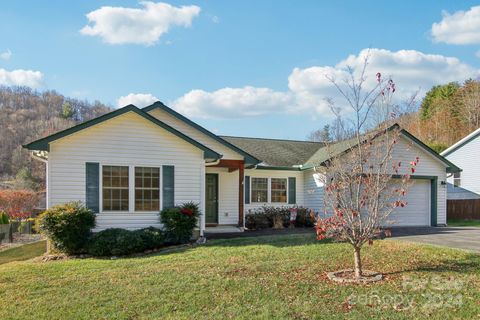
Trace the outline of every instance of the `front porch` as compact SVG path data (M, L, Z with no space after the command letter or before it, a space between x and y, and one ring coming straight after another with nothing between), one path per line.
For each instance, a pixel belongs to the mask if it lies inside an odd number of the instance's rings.
M215 164L205 167L205 211L204 220L206 233L219 233L242 232L244 227L244 160L221 160Z

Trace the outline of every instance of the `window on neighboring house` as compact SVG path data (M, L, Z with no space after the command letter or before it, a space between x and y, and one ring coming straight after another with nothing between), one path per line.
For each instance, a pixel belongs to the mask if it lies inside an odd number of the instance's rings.
M268 178L252 178L251 181L251 202L268 202Z
M453 174L453 183L455 187L460 187L461 183L461 179L460 172L457 172Z
M283 203L287 202L287 179L279 178L271 178L271 202Z
M102 166L102 183L103 205L103 211L129 211L129 170L128 166Z
M160 172L159 168L143 167L135 167L135 211L158 211L160 207Z

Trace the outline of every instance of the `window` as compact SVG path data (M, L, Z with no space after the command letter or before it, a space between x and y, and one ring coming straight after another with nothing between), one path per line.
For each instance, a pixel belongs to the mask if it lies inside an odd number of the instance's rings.
M277 178L272 178L271 181L271 202L287 202L287 179Z
M159 168L141 167L135 167L135 211L158 211L160 206L160 172Z
M460 187L461 183L461 179L460 172L455 172L453 175L453 183L455 187Z
M251 181L251 202L268 202L268 178L252 178Z
M128 166L102 166L102 181L103 203L103 211L129 211L129 170Z

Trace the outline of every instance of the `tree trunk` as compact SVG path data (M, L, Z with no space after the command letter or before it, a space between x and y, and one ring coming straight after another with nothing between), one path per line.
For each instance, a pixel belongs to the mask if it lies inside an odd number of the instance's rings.
M362 275L362 265L361 261L360 248L358 247L354 247L354 268L355 276L356 278L360 278Z

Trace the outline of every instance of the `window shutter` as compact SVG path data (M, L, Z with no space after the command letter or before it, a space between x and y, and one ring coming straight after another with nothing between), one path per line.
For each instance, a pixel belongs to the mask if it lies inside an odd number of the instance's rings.
M91 209L93 212L98 213L99 211L99 163L95 163L87 162L86 165L86 196L85 201L87 208Z
M174 207L174 166L168 166L164 165L166 166L162 166L162 192L163 202L162 209L165 209Z
M245 176L244 179L244 194L245 204L249 204L250 202L250 176Z
M288 203L291 204L296 204L296 178L294 177L289 177L288 180Z

